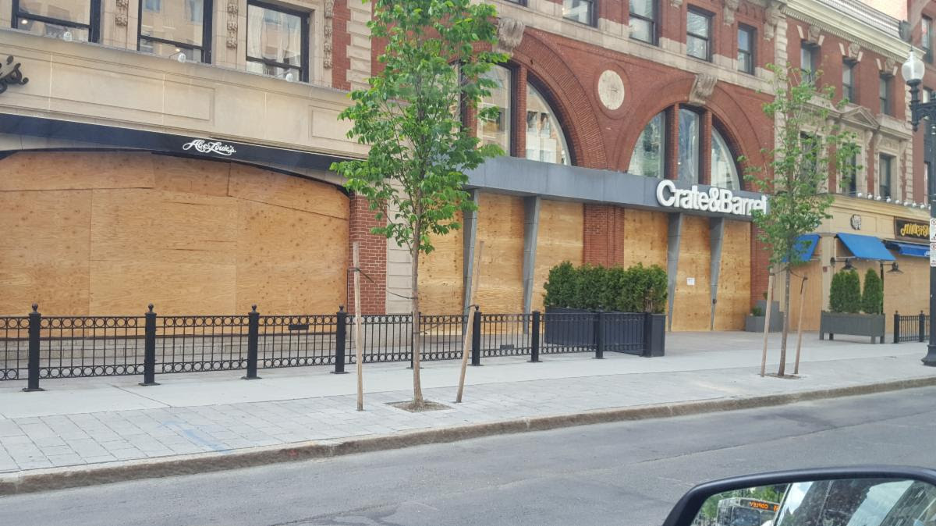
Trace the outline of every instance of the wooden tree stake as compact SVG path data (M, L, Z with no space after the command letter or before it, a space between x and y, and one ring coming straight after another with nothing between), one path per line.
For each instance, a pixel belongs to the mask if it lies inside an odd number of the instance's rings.
M767 354L768 338L770 326L770 316L772 309L772 303L774 280L774 275L771 271L769 275L767 297L766 302L765 325L764 329L763 348L760 374L761 378L765 376Z
M474 318L476 310L473 307L480 274L481 254L485 243L481 241L478 247L473 270L472 275L471 289L468 296L468 314L464 337L463 352L458 388L455 403L461 403L463 395L464 385L473 332Z
M800 294L801 294L798 318L798 332L796 352L794 372L794 375L798 374L800 359L802 336L802 323L804 306L805 292L805 285L808 278L805 275L802 280Z

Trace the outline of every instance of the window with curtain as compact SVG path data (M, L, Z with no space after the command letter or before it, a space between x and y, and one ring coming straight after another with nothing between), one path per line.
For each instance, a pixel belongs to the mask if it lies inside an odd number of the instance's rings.
M144 0L144 8L141 13L138 50L168 57L183 54L190 61L208 62L207 51L204 38L205 28L203 21L210 14L211 0Z
M35 34L71 41L94 42L98 38L100 19L100 0L20 0L14 3L13 27L22 30Z
M639 136L629 164L628 172L632 174L657 178L663 178L665 171L665 135L664 131L665 121L665 112L661 112L650 121Z
M707 61L711 61L711 14L696 10L690 7L687 16L687 55Z
M306 49L303 43L308 41L308 29L306 24L307 14L286 10L267 4L252 2L248 3L247 23L247 69L254 72L296 81L308 81Z
M482 144L495 144L501 147L506 154L510 156L510 134L511 128L510 124L511 114L511 71L507 68L500 66L494 66L483 76L497 83L497 87L491 89L491 94L480 101L479 110L494 106L498 108L499 114L495 121L487 121L477 118L477 135Z
M574 21L593 26L597 24L595 9L596 0L563 0L563 5L562 9L563 17Z
M571 161L564 133L554 112L546 100L534 86L527 82L526 135L526 159L559 164L571 165Z
M657 38L657 0L629 0L629 14L630 38L652 44L656 44Z
M678 150L678 181L688 184L695 184L699 183L700 157L701 121L700 115L693 111L686 109L679 109Z
M710 185L735 190L741 190L741 183L737 166L736 160L723 136L716 130L712 128L711 172Z

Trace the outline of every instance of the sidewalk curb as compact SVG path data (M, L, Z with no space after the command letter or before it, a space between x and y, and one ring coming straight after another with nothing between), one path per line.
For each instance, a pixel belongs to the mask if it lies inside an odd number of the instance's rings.
M387 435L297 443L229 451L172 456L125 462L33 470L0 476L0 496L78 487L127 481L230 470L282 462L323 459L352 454L413 447L418 445L444 443L496 435L548 430L575 426L682 416L784 405L800 402L878 393L936 385L936 376L801 392L739 398L728 398L601 410L416 431Z

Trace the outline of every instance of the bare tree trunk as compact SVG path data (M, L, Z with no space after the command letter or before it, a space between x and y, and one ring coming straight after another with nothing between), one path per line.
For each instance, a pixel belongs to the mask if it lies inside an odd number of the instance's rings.
M801 350L802 334L802 322L805 298L805 285L808 278L804 276L801 283L800 300L800 304L798 316L798 329L797 346L796 351L794 373L795 375L799 373L799 367Z
M766 302L764 332L762 358L760 374L762 378L765 374L768 340L770 327L771 307L773 295L774 281L774 274L770 267L768 270L768 286Z
M785 367L787 344L787 340L789 329L789 323L791 315L790 303L791 281L791 271L788 265L784 272L784 303L785 309L781 339L780 359L780 363L778 371L778 376L783 377L785 373Z
M419 251L421 235L419 225L414 230L414 239L411 250L412 264L411 284L412 288L412 327L413 381L414 397L413 402L414 406L420 406L424 404L424 400L421 388L420 369L421 345L421 332L419 298L418 285Z

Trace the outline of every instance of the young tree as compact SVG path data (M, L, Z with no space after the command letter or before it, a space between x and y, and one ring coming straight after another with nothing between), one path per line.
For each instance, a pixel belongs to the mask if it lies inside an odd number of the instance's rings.
M385 50L378 58L383 70L370 79L368 89L354 91L350 96L355 103L341 113L340 118L354 121L348 136L370 147L367 159L335 163L331 168L344 176L349 190L368 199L370 209L387 225L372 230L409 249L412 259L412 331L419 335L419 256L433 251L430 235L444 235L459 227L457 212L473 210L473 202L463 187L467 180L465 172L478 166L487 158L504 154L496 145L481 145L460 119L462 110L477 108L482 97L489 95L496 82L484 76L494 64L506 61L507 55L487 50L497 42L496 9L488 4L475 4L469 0L374 0L374 15L368 24L373 38L386 41ZM420 377L420 337L413 337L414 408L423 405ZM498 108L491 107L478 111L480 119L496 119Z
M844 186L854 175L849 160L857 153L856 136L842 129L832 118L833 110L840 109L845 101L835 103L833 86L818 88L809 78L790 66L773 66L775 99L763 107L764 113L775 121L776 148L763 150L765 166L748 168L746 178L761 192L770 194L769 212L753 211L753 220L758 229L758 238L768 246L770 253L769 264L784 273L784 305L789 306L792 269L802 263L801 254L805 247L796 241L801 235L813 232L828 215L826 211L833 201L833 196L825 187L833 169ZM790 315L788 306L782 330L779 376L784 376Z

